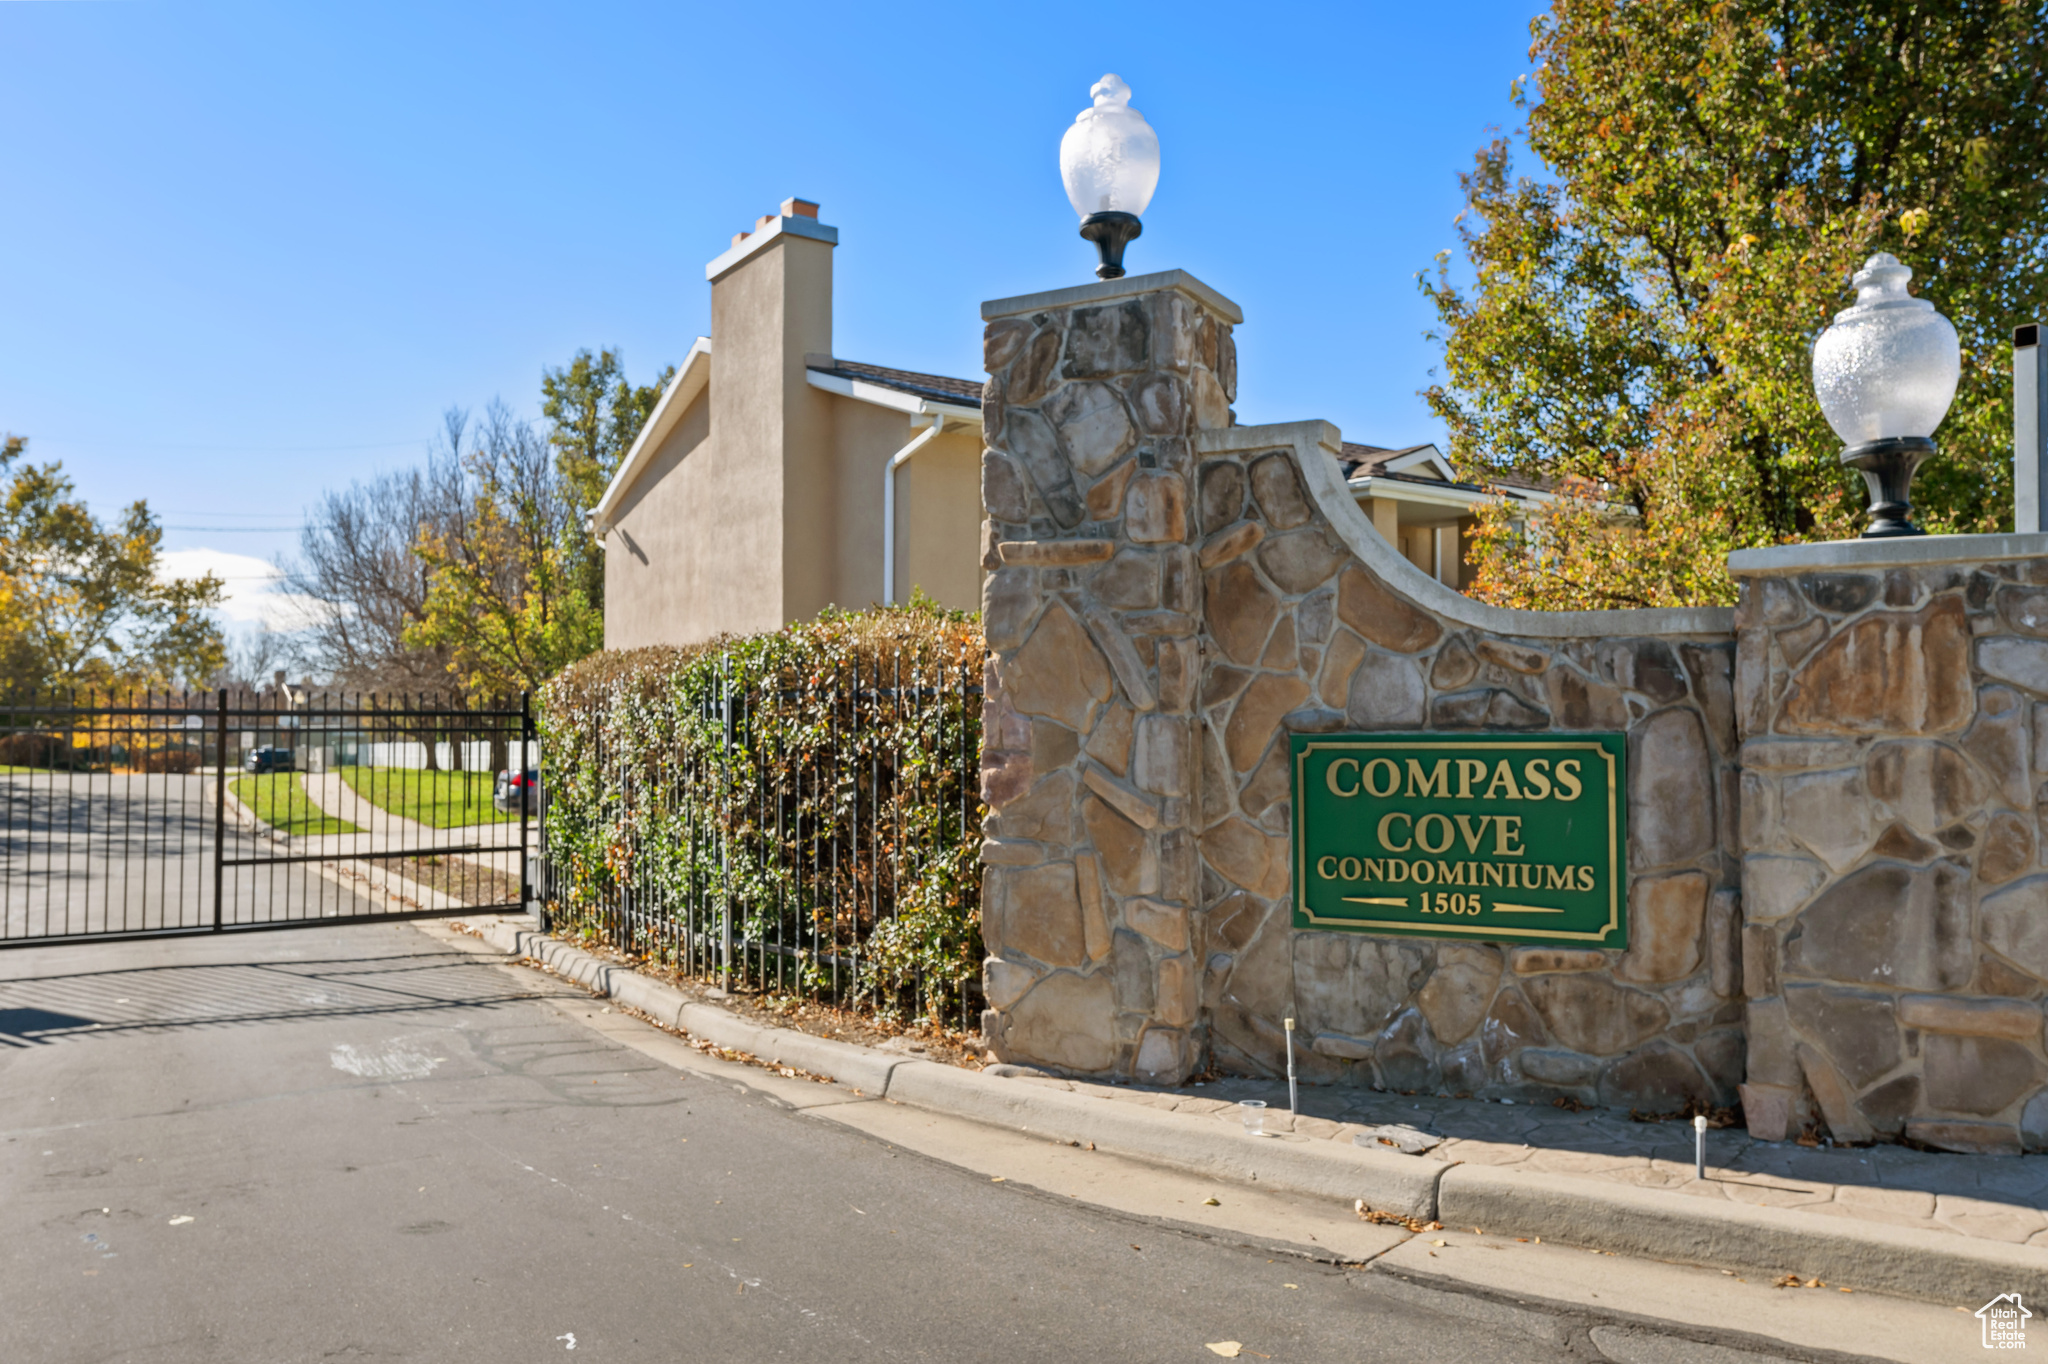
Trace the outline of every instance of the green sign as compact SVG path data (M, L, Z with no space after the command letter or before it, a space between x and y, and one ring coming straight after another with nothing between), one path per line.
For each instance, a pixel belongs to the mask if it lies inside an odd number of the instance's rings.
M1298 928L1616 948L1627 946L1625 735L1296 735L1292 736L1294 819L1294 925Z

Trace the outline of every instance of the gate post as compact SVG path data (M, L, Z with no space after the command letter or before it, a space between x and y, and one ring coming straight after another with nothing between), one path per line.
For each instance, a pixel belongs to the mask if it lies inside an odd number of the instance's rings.
M225 789L227 777L227 742L228 690L224 687L219 690L217 698L217 757L214 855L213 930L219 932L223 929Z
M986 642L991 652L984 701L984 906L986 1037L996 1055L1070 1070L1176 1083L1197 1068L1206 1048L1200 1022L1200 940L1195 717L1203 588L1196 556L1195 435L1230 425L1236 363L1231 328L1243 319L1237 306L1182 271L1169 271L986 304L983 492Z

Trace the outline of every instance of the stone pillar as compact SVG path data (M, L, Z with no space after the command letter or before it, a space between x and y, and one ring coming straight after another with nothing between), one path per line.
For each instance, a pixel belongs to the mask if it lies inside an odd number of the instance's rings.
M1206 1045L1199 1022L1198 854L1191 810L1198 796L1193 737L1202 603L1191 510L1195 432L1231 425L1238 307L1184 272L1174 271L985 303L984 610L987 645L982 792L990 811L984 829L985 1036L998 1057L1075 1072L1177 1083L1197 1067Z
M2048 535L2013 535L1857 541L1739 552L1730 561L1739 582L1737 708L1742 737L1740 806L1748 1044L1744 1107L1752 1135L1778 1141L1815 1122L1840 1142L1903 1137L1939 1149L2004 1153L2048 1149L2048 1053L2043 1050L2043 997L2048 988L2048 634Z

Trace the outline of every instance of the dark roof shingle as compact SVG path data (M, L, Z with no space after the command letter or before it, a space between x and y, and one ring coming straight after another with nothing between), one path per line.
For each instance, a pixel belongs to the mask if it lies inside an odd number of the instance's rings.
M840 378L868 383L931 400L979 408L984 385L978 381L922 373L843 360L835 357L830 368L811 366L818 372Z

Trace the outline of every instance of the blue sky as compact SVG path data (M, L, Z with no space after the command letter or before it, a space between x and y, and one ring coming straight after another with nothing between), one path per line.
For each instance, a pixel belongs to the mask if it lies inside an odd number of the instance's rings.
M1437 359L1414 274L1455 241L1459 173L1493 130L1516 125L1508 85L1524 72L1534 4L1165 5L347 4L29 3L0 3L0 429L30 436L34 456L59 459L102 512L140 496L160 510L180 566L218 565L247 597L320 490L418 459L450 404L479 408L495 396L536 415L540 371L586 346L619 345L635 379L679 358L709 323L703 264L787 195L815 198L839 231L835 351L847 358L978 377L979 301L1093 278L1057 175L1057 141L1101 73L1119 72L1162 141L1163 176L1129 266L1188 269L1242 304L1240 420L1332 419L1353 439L1386 445L1441 438L1419 396Z

